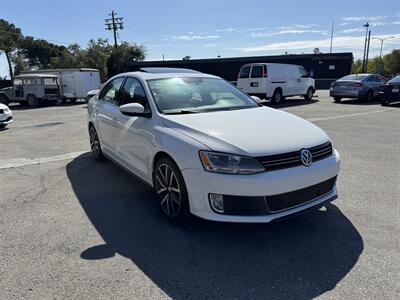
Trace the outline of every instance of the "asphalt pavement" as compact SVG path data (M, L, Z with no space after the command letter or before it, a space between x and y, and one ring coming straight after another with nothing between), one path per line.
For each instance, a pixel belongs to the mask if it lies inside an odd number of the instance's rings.
M92 160L89 153L86 104L41 107L37 109L11 106L16 121L0 134L0 299L278 299L400 299L400 104L382 108L378 102L362 103L351 100L336 104L328 96L327 91L318 91L318 97L310 102L294 98L272 107L290 112L311 121L324 129L331 137L342 158L342 167L338 180L339 198L320 210L312 210L297 217L269 224L229 224L208 222L198 219L184 225L173 225L162 216L152 190L109 161L98 163ZM258 128L261 132L280 128Z

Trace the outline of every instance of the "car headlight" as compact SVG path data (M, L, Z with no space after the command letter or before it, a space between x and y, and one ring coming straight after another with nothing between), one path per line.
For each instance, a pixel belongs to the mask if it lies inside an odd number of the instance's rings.
M234 174L253 174L263 172L265 171L265 168L254 158L237 155L227 154L213 152L203 151L199 151L201 161L206 171L217 173Z
M10 109L9 108L5 108L4 111L5 113L9 113L10 111Z

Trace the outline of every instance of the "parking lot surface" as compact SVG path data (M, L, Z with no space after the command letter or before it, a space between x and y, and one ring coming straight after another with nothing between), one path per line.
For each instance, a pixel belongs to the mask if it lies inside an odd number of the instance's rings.
M331 137L342 158L342 167L338 182L339 199L320 210L313 210L297 217L269 224L228 224L207 222L197 219L186 225L173 225L162 216L152 190L109 161L97 163L90 158L86 119L86 104L30 109L11 106L16 121L0 134L0 299L112 299L138 299L161 298L186 299L222 298L229 299L308 299L317 297L324 299L400 299L400 106L383 107L376 103L361 103L349 100L336 105L325 91L317 91L318 97L311 101L292 99L273 107L287 111L309 120L323 128ZM279 128L254 128L254 138L259 138L264 130L279 130Z

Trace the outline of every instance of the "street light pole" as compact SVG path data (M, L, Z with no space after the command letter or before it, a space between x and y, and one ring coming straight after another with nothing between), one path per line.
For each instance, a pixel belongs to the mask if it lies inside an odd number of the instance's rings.
M391 38L394 38L394 36L388 36L390 37L382 38L376 37L372 37L372 39L375 39L380 40L381 44L380 51L380 58L382 58L382 54L383 44L384 41Z
M367 43L367 39L368 33L369 24L368 22L365 24L363 24L363 27L366 27L366 32L364 48L363 58L362 67L362 73L365 73L365 59Z

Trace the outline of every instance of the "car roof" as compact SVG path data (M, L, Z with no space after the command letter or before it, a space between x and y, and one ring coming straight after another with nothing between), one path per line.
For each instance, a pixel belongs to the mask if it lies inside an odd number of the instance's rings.
M128 76L133 76L138 77L144 80L159 79L168 78L183 77L187 77L208 78L217 78L219 79L220 77L208 74L197 72L176 72L156 73L152 73L140 71L136 71L134 72L130 72L119 74L113 77L114 78Z
M57 75L47 74L22 74L20 75L14 76L14 78L25 78L40 77L53 78L57 78Z

